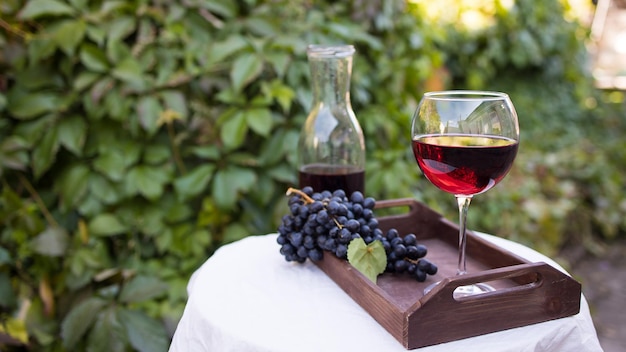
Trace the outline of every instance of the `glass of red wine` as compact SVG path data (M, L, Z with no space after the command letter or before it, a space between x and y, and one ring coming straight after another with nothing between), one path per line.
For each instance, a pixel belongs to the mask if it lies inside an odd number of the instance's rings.
M459 250L457 275L466 275L466 221L468 209L473 196L485 192L493 187L504 178L512 166L518 150L519 140L519 126L517 114L508 95L500 92L470 91L458 90L425 93L412 119L412 147L417 164L426 178L438 188L456 197L459 210ZM483 282L455 288L454 297L467 296L492 291L492 287ZM436 283L426 288L426 293L434 287Z

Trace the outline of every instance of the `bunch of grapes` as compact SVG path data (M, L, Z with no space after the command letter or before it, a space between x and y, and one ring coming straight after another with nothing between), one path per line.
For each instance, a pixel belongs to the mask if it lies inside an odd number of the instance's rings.
M325 252L329 252L341 259L347 259L348 245L353 239L362 238L366 244L379 240L385 249L387 260L386 272L408 273L421 282L425 280L427 276L436 274L437 266L426 259L427 249L424 245L418 244L415 234L400 235L396 229L389 229L385 234L378 226L378 221L374 215L375 199L371 197L366 197L360 192L354 192L348 197L343 190L315 192L311 187L305 187L301 190L290 189L288 203L290 214L283 216L278 232L277 242L281 245L280 252L287 261L303 262L309 259L316 261L321 260Z

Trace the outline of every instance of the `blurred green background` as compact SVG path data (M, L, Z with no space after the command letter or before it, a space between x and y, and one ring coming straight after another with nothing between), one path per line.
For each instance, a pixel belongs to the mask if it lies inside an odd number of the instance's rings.
M456 203L422 178L410 150L409 121L424 90L473 89L506 91L511 96L520 117L521 147L513 170L499 186L475 199L469 213L468 227L518 241L556 258L565 245L578 245L595 254L625 233L626 108L622 92L594 88L589 51L591 2L567 0L322 1L306 0L140 0L118 1L62 0L3 0L0 7L0 346L4 350L70 351L165 351L186 303L186 285L190 275L221 245L244 237L274 232L286 208L285 190L296 182L295 151L299 131L312 101L305 49L307 44L349 43L356 46L351 94L354 109L367 137L367 194L378 199L413 197L456 220Z

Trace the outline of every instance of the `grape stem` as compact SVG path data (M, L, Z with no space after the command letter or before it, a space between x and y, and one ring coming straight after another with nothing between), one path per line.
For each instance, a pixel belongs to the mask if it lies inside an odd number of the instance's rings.
M300 190L295 188L289 187L285 195L289 196L295 193L302 197L304 200L305 204L310 204L314 202L315 200L308 196L307 194ZM343 227L335 218L335 217L331 215L332 220L333 220L339 229L342 229ZM326 205L326 202L324 202L324 205Z
M403 259L410 263L414 264L418 264L420 260L421 259L413 259L406 257L403 258Z
M343 229L343 225L338 222L335 217L331 215L331 217L334 222L339 229Z
M306 204L309 204L314 202L314 200L305 193L298 189L296 189L291 187L287 189L286 195L289 196L295 193L299 195L304 199Z

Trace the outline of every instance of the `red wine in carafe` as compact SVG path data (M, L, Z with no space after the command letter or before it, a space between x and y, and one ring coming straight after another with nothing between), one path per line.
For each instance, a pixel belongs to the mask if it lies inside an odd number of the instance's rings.
M325 190L333 191L339 189L344 190L348 196L355 191L364 192L364 170L355 167L318 164L304 165L299 172L299 184L300 188L307 186L311 186L317 193Z

